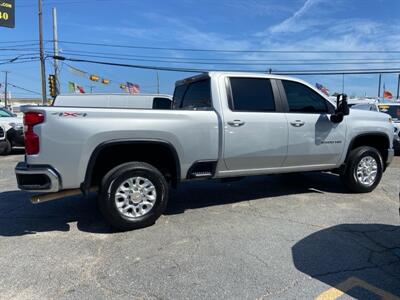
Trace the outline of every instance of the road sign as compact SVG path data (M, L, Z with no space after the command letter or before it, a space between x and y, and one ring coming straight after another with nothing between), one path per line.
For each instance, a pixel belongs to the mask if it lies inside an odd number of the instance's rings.
M15 26L15 1L13 0L0 0L0 27L7 27L14 28Z

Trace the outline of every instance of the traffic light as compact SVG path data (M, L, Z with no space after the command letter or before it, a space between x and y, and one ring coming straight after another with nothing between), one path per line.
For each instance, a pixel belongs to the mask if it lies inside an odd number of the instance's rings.
M97 81L95 82L99 81L99 77L95 75L90 75L89 79L92 81Z
M57 96L58 92L57 90L56 79L55 75L49 75L48 79L49 85L49 89L51 97L55 98Z

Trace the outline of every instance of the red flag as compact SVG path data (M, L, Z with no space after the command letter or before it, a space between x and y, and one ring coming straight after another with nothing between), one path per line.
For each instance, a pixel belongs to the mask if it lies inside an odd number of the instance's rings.
M384 98L388 99L392 99L393 97L392 93L389 91L385 90L384 93Z
M76 87L79 92L80 93L84 94L85 92L82 86L77 85Z

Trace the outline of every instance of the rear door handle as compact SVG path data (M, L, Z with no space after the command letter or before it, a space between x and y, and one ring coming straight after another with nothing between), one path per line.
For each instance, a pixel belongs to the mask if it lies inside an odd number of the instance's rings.
M235 120L233 121L226 122L228 123L228 125L235 127L239 127L245 124L245 122L240 120Z
M295 127L300 127L304 125L305 123L304 121L298 120L293 121L295 122L290 122L291 125Z

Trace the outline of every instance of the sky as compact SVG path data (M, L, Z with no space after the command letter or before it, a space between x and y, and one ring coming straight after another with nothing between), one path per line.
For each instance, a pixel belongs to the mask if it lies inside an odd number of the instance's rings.
M263 53L250 51L291 50L347 50L391 50L400 51L400 21L397 16L400 9L400 0L217 0L169 0L159 1L113 0L43 0L43 21L46 54L52 55L52 8L57 7L60 55L65 57L149 66L228 70L286 70L400 68L400 53ZM12 29L0 27L0 71L9 71L9 83L39 93L41 89L40 80L40 66L38 61L25 62L23 58L37 57L38 24L36 0L16 0L16 27ZM92 88L94 92L122 92L118 85L127 81L139 84L143 93L157 92L157 71L101 65L79 62L62 62L60 66L60 80L62 92L68 92L68 82L72 81L84 87L88 93ZM350 95L378 96L378 75L345 75L344 80L344 92ZM175 81L196 74L192 73L159 71L160 93L172 94ZM327 86L331 92L341 92L343 88L343 79L341 75L319 76L299 76L313 85L317 82ZM395 95L397 87L397 74L382 75L382 84ZM14 97L27 97L39 95L9 86ZM356 59L367 59L371 61L393 60L389 63L369 64L353 64ZM88 80L90 73L112 81L107 85ZM211 49L249 51L239 52L184 51L179 49L207 50ZM48 58L46 62L46 75L54 72L52 59ZM115 47L109 45L144 47L173 48L176 50ZM327 65L293 65L293 63L307 63L315 59ZM347 59L351 64L338 64L332 59ZM100 45L94 46L75 44L69 42L95 43ZM7 60L19 56L14 63L4 64ZM0 83L4 82L4 74L0 72ZM71 66L86 73L70 70ZM222 65L228 61L238 65Z

